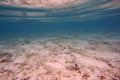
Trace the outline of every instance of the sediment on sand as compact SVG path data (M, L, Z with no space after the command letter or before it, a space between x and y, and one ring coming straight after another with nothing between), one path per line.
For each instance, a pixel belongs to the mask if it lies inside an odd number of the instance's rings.
M55 37L53 38L47 38L28 40L23 38L16 40L16 44L14 44L15 42L8 44L10 45L6 45L4 44L0 45L0 79L5 80L25 80L23 79L30 80L118 80L120 77L120 44L119 40L113 39L109 40L102 38L104 39L100 39L90 38L85 40L80 38L59 38Z

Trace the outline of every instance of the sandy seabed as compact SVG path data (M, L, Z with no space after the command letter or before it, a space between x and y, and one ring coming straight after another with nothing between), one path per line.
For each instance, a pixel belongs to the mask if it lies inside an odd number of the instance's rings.
M8 42L1 41L0 44L0 80L120 80L120 40L116 39L90 37L86 39L78 37L76 38L65 38L56 37L52 38L48 38L28 39L22 38Z

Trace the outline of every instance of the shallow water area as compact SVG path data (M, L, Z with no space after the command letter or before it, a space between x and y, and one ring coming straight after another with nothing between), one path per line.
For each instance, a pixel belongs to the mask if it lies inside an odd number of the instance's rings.
M75 1L75 0L36 0L37 1L29 0L0 0L0 79L3 80L119 80L120 78L120 22L119 24L120 18L120 13L119 15L120 9L120 0L100 0L102 1L96 0L84 0L86 1L79 0Z

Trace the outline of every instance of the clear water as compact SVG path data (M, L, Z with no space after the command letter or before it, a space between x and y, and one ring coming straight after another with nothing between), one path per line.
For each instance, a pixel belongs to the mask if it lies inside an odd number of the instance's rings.
M76 80L120 80L120 0L89 0L83 4L60 8L54 9L32 8L16 7L10 6L0 5L0 79L5 80L43 80Z
M35 9L19 8L4 6L0 6L0 38L14 36L26 36L36 34L44 35L47 34L72 34L72 35L76 34L87 33L87 34L92 33L115 33L119 34L120 32L120 10L119 8L108 10L110 9L91 9L94 8L100 5L105 4L105 1L104 3L99 1L99 2L93 5L91 4L87 5L82 5L69 8L65 9L46 9Z
M95 33L95 34L99 33L110 34L114 34L118 36L120 33L120 8L118 4L116 6L115 4L104 8L100 8L98 7L106 4L110 4L110 3L115 0L105 0L97 1L91 0L87 3L81 4L80 5L63 8L57 9L45 9L39 8L33 9L25 8L21 8L6 6L1 5L0 8L0 39L2 39L5 37L17 37L38 35L42 36L49 35L63 35L67 34L72 35L77 35ZM116 2L117 4L117 1Z

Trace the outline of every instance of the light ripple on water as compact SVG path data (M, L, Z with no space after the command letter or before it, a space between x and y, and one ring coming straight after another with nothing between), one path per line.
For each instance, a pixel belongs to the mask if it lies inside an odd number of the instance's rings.
M73 4L66 4L66 6L60 7L62 6L58 6L53 8L51 7L52 8L42 7L43 8L39 7L34 7L34 5L28 6L27 4L26 6L22 5L9 4L1 3L4 1L0 0L1 4L0 2L0 21L5 21L3 20L12 21L18 21L25 20L29 20L46 21L44 22L49 21L74 21L79 20L77 21L81 20L79 21L98 19L108 17L114 16L118 16L120 15L119 10L120 12L120 0L86 0L85 2L81 2L78 0L78 4L77 1ZM6 3L8 3L7 1ZM48 7L50 7L49 5Z

